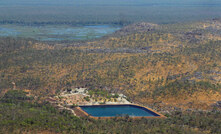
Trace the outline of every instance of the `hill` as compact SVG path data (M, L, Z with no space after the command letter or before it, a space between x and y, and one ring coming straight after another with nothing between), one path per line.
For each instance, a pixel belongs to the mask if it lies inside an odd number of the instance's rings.
M0 43L0 82L0 88L2 93L13 88L24 90L28 90L40 99L57 93L70 87L86 87L92 90L97 89L106 90L112 92L121 92L127 95L133 101L151 106L161 111L172 110L175 108L188 109L199 109L206 110L214 108L221 97L221 59L221 33L221 24L220 20L210 20L212 21L181 24L177 24L157 25L143 22L127 26L109 37L84 43L72 43L66 44L56 43L52 44L39 42L33 40L6 38L1 38ZM15 83L15 88L12 83Z
M221 21L217 19L209 21L180 24L171 24L159 25L143 22L130 25L125 27L114 34L101 39L85 42L61 43L57 42L53 43L41 42L29 39L0 38L0 96L0 133L90 133L118 133L122 132L129 133L220 133L221 83ZM73 87L85 87L92 91L99 91L123 93L128 96L131 101L152 107L167 116L168 118L164 120L150 120L146 119L136 120L132 120L128 118L105 120L95 120L88 118L79 118L74 116L66 111L59 111L45 101L49 96L53 96L64 90L68 89Z

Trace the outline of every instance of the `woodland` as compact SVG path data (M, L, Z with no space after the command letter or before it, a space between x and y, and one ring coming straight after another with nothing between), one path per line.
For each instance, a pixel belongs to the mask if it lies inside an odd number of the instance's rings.
M176 24L153 24L144 22L140 23L131 24L114 33L103 38L89 41L73 42L42 42L32 39L1 37L0 40L0 133L70 133L177 133L220 133L221 123L221 44L221 21L216 19L210 21ZM53 96L71 87L86 87L91 92L103 91L104 92L123 93L132 101L136 103L148 106L167 116L167 119L146 119L134 120L128 117L119 119L115 118L108 120L96 120L86 117L82 118L76 117L67 111L59 111L47 102L46 98Z

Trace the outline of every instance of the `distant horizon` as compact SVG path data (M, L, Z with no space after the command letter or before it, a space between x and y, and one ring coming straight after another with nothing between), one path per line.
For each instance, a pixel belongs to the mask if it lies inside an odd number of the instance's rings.
M201 5L210 5L219 6L221 5L221 1L219 0L176 0L154 0L156 1L148 0L52 0L54 1L48 0L15 0L17 1L11 0L1 0L0 2L0 6L13 6L17 5L22 6L38 5L45 6L51 6L55 5L60 6L64 5L73 6L77 5L78 6L82 5L83 6L89 5L90 6L99 6L103 5L116 6L122 5L127 6L148 6L146 5L153 6L158 6L173 5L177 6L178 5L182 6Z
M133 23L142 21L160 24L174 23L181 22L198 21L211 19L216 18L221 18L221 0L156 0L155 1L149 0L52 0L54 1L48 0L0 0L0 21L8 20L16 21L33 22L66 21L86 22L90 23L92 22L103 23L125 21Z

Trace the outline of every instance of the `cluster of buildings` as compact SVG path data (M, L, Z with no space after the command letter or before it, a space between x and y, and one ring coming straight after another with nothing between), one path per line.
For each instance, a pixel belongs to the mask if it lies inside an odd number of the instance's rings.
M89 92L87 88L75 88L73 89L67 89L59 94L59 95L52 98L50 98L50 102L51 102L60 106L68 107L80 105L91 105L108 104L130 104L130 102L128 101L126 96L122 94L118 94L117 97L113 98L114 97L109 98L103 97L96 97L93 95L89 95ZM116 94L112 93L111 96L113 96Z

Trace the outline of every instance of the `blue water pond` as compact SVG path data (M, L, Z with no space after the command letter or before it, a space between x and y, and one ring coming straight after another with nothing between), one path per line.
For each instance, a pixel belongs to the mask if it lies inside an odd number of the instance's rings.
M95 106L80 106L82 110L83 110L89 114L90 115L96 117L109 117L124 116L128 115L134 117L132 116L143 117L149 116L150 117L159 116L159 115L143 107L138 106L134 105L97 105Z

